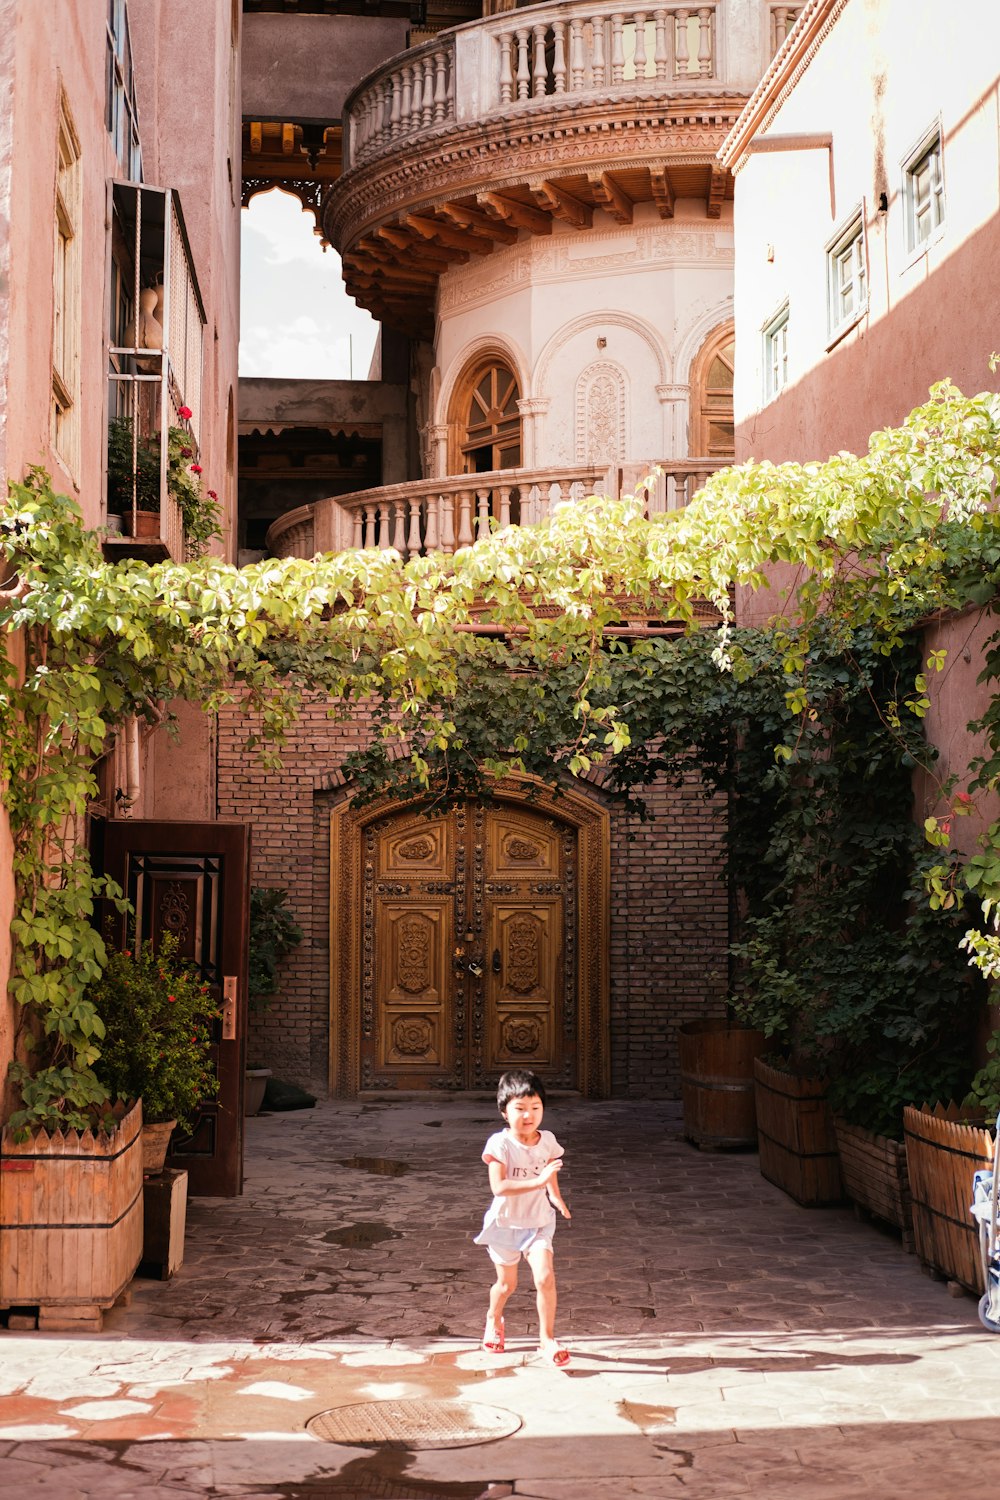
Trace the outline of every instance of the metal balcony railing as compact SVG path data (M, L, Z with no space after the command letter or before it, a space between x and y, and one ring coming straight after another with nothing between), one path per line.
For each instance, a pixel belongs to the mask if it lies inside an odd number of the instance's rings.
M109 220L111 224L110 267L112 299L112 333L108 356L108 448L106 514L120 517L128 546L181 561L184 556L183 519L168 482L170 431L182 432L193 463L200 452L205 315L177 193L138 183L112 183ZM110 546L126 545L111 534Z

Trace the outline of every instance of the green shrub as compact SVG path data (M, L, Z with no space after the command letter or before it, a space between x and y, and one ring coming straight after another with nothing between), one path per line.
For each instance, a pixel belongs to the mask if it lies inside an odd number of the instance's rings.
M249 968L248 989L251 1005L259 1009L264 1007L264 997L273 995L278 987L278 965L303 940L304 932L294 920L287 906L288 892L279 888L253 887L250 894L249 937Z
M211 1068L212 1022L219 1014L206 984L178 959L176 938L168 932L155 952L151 941L120 952L111 952L102 977L87 992L104 1024L105 1034L97 1071L110 1099L143 1099L143 1119L150 1123L175 1119L181 1132L190 1132L199 1103L217 1093L218 1083Z

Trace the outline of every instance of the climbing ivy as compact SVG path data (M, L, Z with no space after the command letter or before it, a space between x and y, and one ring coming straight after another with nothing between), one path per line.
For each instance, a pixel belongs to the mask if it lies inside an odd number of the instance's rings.
M304 694L320 694L332 717L349 715L359 702L376 705L373 747L352 764L362 799L391 784L442 799L486 792L495 776L519 769L550 782L603 767L624 799L639 806L642 786L654 773L680 774L696 740L702 767L726 766L732 692L757 674L756 652L765 650L782 684L772 711L785 716L767 753L808 778L822 761L816 642L826 660L850 662L863 633L868 657L894 659L915 623L936 612L992 603L1000 570L1000 527L994 506L1000 438L1000 396L964 397L946 382L899 428L873 434L868 454L803 465L747 464L719 472L686 509L646 520L636 500L564 505L547 525L502 531L454 555L411 559L376 550L264 562L240 571L207 557L184 565L105 564L74 503L54 494L41 470L11 488L0 518L0 550L13 571L0 596L0 626L11 641L0 693L0 770L15 852L14 991L36 1056L14 1065L23 1096L15 1126L82 1122L99 1097L100 1024L82 994L106 958L91 921L96 900L122 896L92 874L80 841L81 818L96 789L94 766L128 718L169 723L169 702L188 698L212 712L239 698L252 718L249 746L273 765ZM908 746L933 692L932 670L867 685L888 730ZM777 567L785 585L773 627L753 643L734 627L733 590L764 588ZM626 613L671 621L685 634L677 641L616 642L605 633ZM994 830L971 878L992 922L1000 899L1000 831ZM1000 713L982 724L989 750L966 797L994 784L1000 752ZM946 850L928 876L928 889L958 890ZM928 832L942 841L954 787L942 786L942 817ZM699 633L706 599L722 623L709 637ZM985 960L1000 962L1000 936L989 930Z

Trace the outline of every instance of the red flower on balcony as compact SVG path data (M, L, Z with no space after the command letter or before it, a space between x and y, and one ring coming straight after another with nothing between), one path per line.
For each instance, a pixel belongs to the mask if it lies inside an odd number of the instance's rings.
M199 474L203 472L201 465L195 463L190 466L191 471L196 474Z
M182 420L189 420L193 414L192 409L186 405L179 407L178 414Z
M209 498L213 500L219 499L216 491L209 489L207 492Z

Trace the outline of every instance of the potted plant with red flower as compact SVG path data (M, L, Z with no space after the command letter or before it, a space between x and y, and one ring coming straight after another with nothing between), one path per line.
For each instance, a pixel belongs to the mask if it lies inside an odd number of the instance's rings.
M121 952L112 952L101 978L87 991L106 1029L97 1070L110 1098L143 1099L144 1153L149 1132L150 1151L145 1164L147 1171L160 1171L174 1125L189 1134L199 1103L217 1092L218 1083L211 1066L212 1024L219 1012L203 979L179 959L177 939L167 932L156 949L150 941ZM160 1137L162 1146L157 1164L152 1149L153 1138Z

